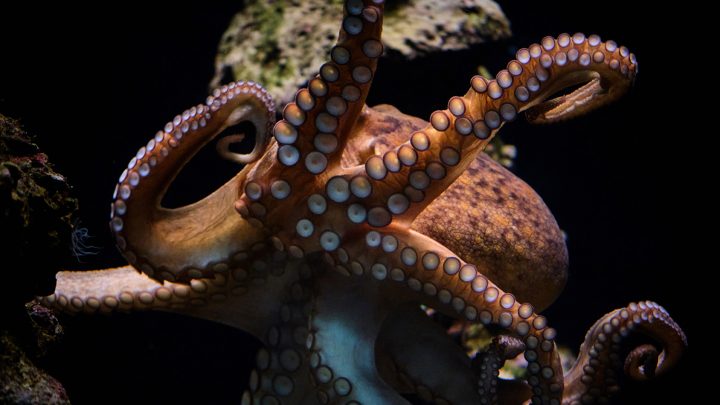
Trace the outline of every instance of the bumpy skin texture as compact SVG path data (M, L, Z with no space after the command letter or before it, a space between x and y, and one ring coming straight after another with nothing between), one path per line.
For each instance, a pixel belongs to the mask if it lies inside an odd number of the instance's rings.
M481 273L491 279L504 289L512 292L519 300L531 302L539 310L546 308L561 293L567 278L567 252L563 236L554 218L542 200L533 189L482 152L456 180L415 218L411 227L443 244L465 261L483 266ZM403 113L388 104L364 109L353 129L357 134L349 142L343 154L343 165L350 166L363 163L372 155L382 156L394 147L407 141L407 134L419 131L428 125L426 121ZM542 284L542 289L534 287Z
M380 38L383 4L378 0L349 0L345 5L345 17L332 58L284 110L282 119L271 128L274 105L258 84L239 82L217 89L205 104L176 115L132 160L121 177L114 198L111 226L129 266L91 272L58 273L58 289L45 302L69 311L100 312L137 309L162 309L210 319L249 331L265 343L242 402L403 404L407 393L438 403L519 403L552 404L605 399L621 370L625 337L636 332L649 336L659 347L643 345L628 354L628 375L643 378L670 368L685 346L683 333L661 307L648 302L611 313L591 329L575 370L564 379L554 342L556 332L536 310L551 303L564 283L567 252L555 222L537 194L480 153L500 127L525 110L534 122L553 122L577 116L617 98L629 88L637 70L635 59L625 48L592 36L562 34L518 51L517 58L491 82L475 76L466 95L450 99L447 110L434 112L427 123L386 106L373 111L364 104L382 48ZM237 176L200 202L170 211L159 204L170 182L192 155L226 127L249 119L258 131L256 149L248 155L236 155L227 146L240 136L219 143L222 156L247 164ZM440 328L416 310L420 303L453 317L491 325L509 339L472 363ZM526 380L493 386L493 374L504 357L521 350L529 363ZM552 94L578 84L584 85L567 95L548 101Z

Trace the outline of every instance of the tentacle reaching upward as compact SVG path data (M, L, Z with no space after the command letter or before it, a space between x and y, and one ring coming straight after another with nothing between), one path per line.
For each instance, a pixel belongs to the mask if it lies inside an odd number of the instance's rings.
M381 39L383 0L346 1L344 8L344 17L336 46L331 50L331 61L323 65L318 76L310 81L308 87L298 91L294 103L288 103L283 112L283 119L274 126L274 137L280 145L276 157L285 167L304 166L306 175L314 176L338 164L350 131L362 110L375 73L378 58L383 52Z
M214 267L226 267L233 256L247 250L262 238L260 232L234 213L233 204L247 171L242 172L208 197L191 205L175 209L161 208L161 200L173 179L192 156L224 129L243 121L251 121L257 132L255 149L248 155L240 155L225 151L224 155L240 162L248 162L260 156L265 150L266 136L274 119L273 103L263 88L255 83L237 82L218 89L209 97L206 104L193 107L178 115L141 148L120 177L113 199L110 227L116 235L117 245L130 264L152 277L171 281L212 276L216 271Z
M288 104L283 112L283 119L276 124L273 131L277 143L271 150L272 156L260 161L249 174L252 179L246 185L235 207L244 218L259 222L273 234L283 228L287 220L285 206L304 204L304 194L298 191L321 187L331 173L337 169L348 137L362 109L372 81L378 58L382 52L380 37L382 22L383 0L352 0L344 3L344 18L337 44L331 52L331 61L321 66L319 76L310 81L308 88L300 90L296 97L296 102Z
M428 127L411 135L410 140L382 156L371 156L363 166L349 171L347 178L367 174L372 180L373 198L387 208L388 213L382 216L382 220L369 223L374 226L384 226L392 220L405 224L411 222L421 211L462 174L505 122L514 120L519 112L528 111L531 120L538 122L552 122L574 117L617 99L630 87L637 71L636 57L623 47L618 47L613 41L603 42L596 36L562 34L556 39L547 36L538 44L519 50L515 59L491 81L476 75L471 81L471 87L464 96L451 98L446 110L433 112ZM551 99L554 94L582 83L589 83L569 95Z
M632 303L625 308L618 309L607 314L600 319L590 328L580 349L580 354L575 364L565 377L565 393L562 404L570 405L605 401L619 390L619 379L623 370L632 378L642 380L663 374L677 363L687 345L686 337L680 328L660 305L650 301ZM660 353L652 344L643 344L629 351L624 346L633 335L643 335L662 347ZM623 362L623 355L627 356Z

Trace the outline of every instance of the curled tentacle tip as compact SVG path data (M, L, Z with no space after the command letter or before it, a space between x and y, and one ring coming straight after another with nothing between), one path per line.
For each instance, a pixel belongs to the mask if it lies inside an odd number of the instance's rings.
M526 118L530 123L537 124L546 124L559 122L568 120L583 113L580 113L580 109L594 108L589 104L595 99L602 96L607 90L602 87L600 78L594 78L587 83L568 94L563 95L544 102L526 111Z
M232 109L224 114L220 129L231 127L245 121L251 122L257 132L253 149L250 153L244 154L237 153L230 150L230 144L241 142L244 138L244 134L235 134L224 137L217 142L216 149L222 158L242 164L252 163L260 158L266 149L272 128L275 122L275 106L271 97L263 87L256 83L239 81L231 83L214 90L212 95L208 97L207 104L211 111L217 111L228 106Z
M230 149L230 145L242 142L245 138L245 134L234 134L223 137L216 142L216 150L221 157L227 160L242 164L250 163L257 159L258 153L254 150L249 154L241 154L234 152Z
M598 35L570 34L562 34L555 38L549 36L542 39L539 44L534 44L517 52L517 59L508 63L508 69L500 72L495 80L504 88L513 88L515 81L520 85L516 90L515 96L522 102L527 102L520 108L527 111L527 119L533 123L550 123L577 117L617 99L629 89L635 78L638 70L637 59L626 47L617 45L614 41L602 42ZM514 80L512 76L518 76L518 80Z
M657 348L650 344L646 344L638 347L631 351L628 355L625 362L624 368L627 375L636 380L648 380L654 378L656 375L659 367L661 367L659 360L661 361Z

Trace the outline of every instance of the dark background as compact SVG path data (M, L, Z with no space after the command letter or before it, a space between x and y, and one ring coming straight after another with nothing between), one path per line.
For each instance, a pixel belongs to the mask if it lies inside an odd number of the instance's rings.
M595 33L629 47L638 56L640 72L634 89L623 100L590 116L553 126L531 126L521 120L502 129L502 137L519 148L515 172L539 192L567 234L571 261L570 278L564 294L545 313L559 333L558 341L577 349L588 327L604 313L635 300L650 299L663 304L688 334L691 348L671 375L646 384L629 383L617 403L664 403L689 389L697 345L693 345L697 330L692 319L695 296L691 283L697 257L689 224L694 204L689 200L683 159L692 160L693 146L679 140L681 114L666 107L669 76L686 70L690 62L679 56L667 61L674 46L669 25L679 16L648 17L644 2L608 1L501 2L515 32L510 40L410 63L381 62L368 104L391 103L408 113L427 118L434 109L444 108L447 98L465 92L478 64L485 64L493 73L505 66L518 48L562 32ZM200 7L179 5L160 10L123 6L47 6L0 12L0 113L20 119L63 174L69 178L81 203L81 223L93 236L89 243L98 247L98 255L67 259L68 268L96 268L124 264L112 243L107 225L110 198L116 179L134 152L176 113L205 99L219 37L242 2ZM209 323L161 313L65 318L66 338L43 365L64 384L74 403L225 403L238 402L259 344L242 332ZM171 190L169 203L184 204L205 195L231 176L237 168L207 153L192 162Z

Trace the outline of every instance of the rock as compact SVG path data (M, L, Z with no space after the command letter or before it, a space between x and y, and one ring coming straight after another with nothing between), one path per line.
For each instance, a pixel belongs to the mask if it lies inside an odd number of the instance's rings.
M78 203L70 194L71 188L63 176L54 171L47 157L19 126L15 121L0 114L0 248L2 287L0 294L0 403L21 404L68 404L69 400L62 385L52 377L34 365L33 361L45 354L50 346L62 336L62 328L51 311L35 303L24 304L37 296L51 294L55 286L55 273L59 270L58 265L68 254L72 246L73 220Z
M64 331L62 326L52 310L41 305L37 299L25 304L25 309L28 319L25 323L30 325L29 331L27 328L22 332L31 334L32 339L26 339L27 342L33 341L34 345L27 345L26 350L35 358L41 358L48 354L52 347L61 340L64 335Z
M36 367L17 343L16 339L7 331L0 330L0 403L15 404L70 404L69 399L62 385L54 378Z
M8 308L17 311L23 311L23 305L38 295L53 293L58 265L70 250L73 230L73 216L77 208L77 200L70 195L71 188L64 176L54 171L46 156L20 128L16 121L0 115L0 256L5 264L0 268L3 286L0 296L0 318Z
M465 49L471 45L509 37L511 33L509 22L498 4L491 0L418 0L414 1L388 1L387 14L383 28L383 41L388 52L399 53L404 57L410 59L436 52L459 50Z
M280 109L294 97L297 88L318 71L336 40L337 25L342 13L341 0L279 0L273 1L253 0L246 2L245 8L235 16L222 38L216 60L216 72L211 84L212 88L234 80L253 80L263 85L272 95ZM498 5L490 0L387 0L383 31L383 41L387 56L410 59L438 52L464 49L474 44L506 38L510 35L510 24Z

